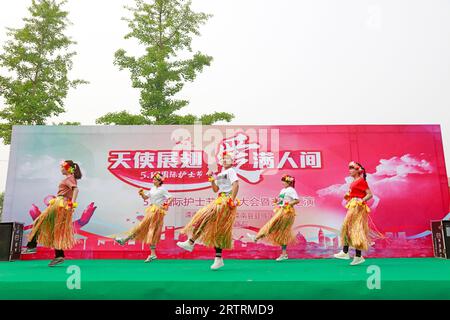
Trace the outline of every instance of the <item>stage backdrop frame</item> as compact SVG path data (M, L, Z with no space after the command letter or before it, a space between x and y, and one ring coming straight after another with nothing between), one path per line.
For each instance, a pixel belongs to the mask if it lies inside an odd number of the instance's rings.
M163 237L158 247L158 255L162 258L210 258L211 250L199 245L194 254L183 252L174 244L186 238L178 232L200 207L215 197L208 184L205 174L208 169L221 170L218 166L206 164L204 156L209 153L219 158L223 150L235 152L241 185L239 196L243 202L238 215L234 232L235 248L225 253L228 257L243 258L272 258L278 255L279 249L266 243L252 244L245 234L256 232L272 215L272 198L279 194L281 174L291 174L297 178L296 188L301 198L295 225L298 243L289 248L292 258L317 258L328 257L339 248L338 234L345 212L342 197L348 189L348 164L351 159L364 163L369 175L368 181L376 197L371 203L373 224L387 237L374 245L366 255L376 257L433 257L430 221L446 219L449 211L449 196L440 125L333 125L311 126L247 126L14 126L10 154L3 220L23 222L28 232L35 217L45 209L47 203L55 193L60 179L59 164L62 159L73 159L81 165L84 176L79 182L80 191L79 205L74 218L74 225L79 243L67 255L76 258L144 258L149 248L140 243L130 243L124 247L119 246L112 240L137 224L142 217L146 204L139 199L137 192L140 187L147 188L151 187L151 176L155 170L163 171L168 177L166 186L176 198L166 218ZM38 254L26 259L51 257L51 250L40 248Z

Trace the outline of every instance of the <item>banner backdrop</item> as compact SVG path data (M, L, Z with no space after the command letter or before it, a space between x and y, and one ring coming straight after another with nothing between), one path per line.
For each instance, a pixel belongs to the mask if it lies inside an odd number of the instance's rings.
M79 205L74 216L74 224L79 242L68 254L75 258L144 258L149 249L136 241L122 247L113 242L113 237L124 234L142 219L146 204L138 195L138 190L151 188L152 173L160 170L166 177L165 187L172 193L174 200L165 219L164 233L158 248L158 255L163 258L210 258L212 250L199 245L193 253L184 252L176 246L176 241L186 239L179 231L199 208L215 198L206 176L208 170L218 171L217 158L224 150L234 154L240 182L239 197L242 201L234 229L234 249L226 252L226 257L245 258L272 258L278 255L280 249L264 243L252 244L246 234L256 232L272 215L272 199L277 196L282 186L280 179L283 174L296 176L296 189L300 196L295 227L298 243L289 248L291 257L328 257L339 249L339 230L346 212L342 198L349 188L348 163L352 160L360 162L367 168L369 184L375 196L370 203L372 222L386 238L373 244L367 255L381 257L406 257L433 256L429 221L446 218L449 210L449 198L440 127L431 125L417 126L375 126L104 126L52 126L14 127L5 200L3 220L24 222L28 229L55 193L61 179L60 160L73 160L81 166L83 177L79 182ZM40 247L37 258L50 257L51 251Z

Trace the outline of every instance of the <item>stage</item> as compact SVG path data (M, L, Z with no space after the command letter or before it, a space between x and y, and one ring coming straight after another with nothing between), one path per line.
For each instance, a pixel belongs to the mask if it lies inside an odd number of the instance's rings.
M387 258L385 259L368 259L364 265L350 267L347 261L328 259L292 260L281 262L269 260L225 260L225 267L218 271L210 271L211 260L159 260L146 264L141 260L67 260L64 264L51 268L47 266L48 260L0 262L0 299L148 299L152 300L165 299L171 300L180 299L256 299L269 300L286 299L290 300L305 299L450 299L450 261L431 258ZM381 289L369 289L366 283L378 266L381 276ZM75 270L80 270L81 278L81 289L68 290L67 282Z

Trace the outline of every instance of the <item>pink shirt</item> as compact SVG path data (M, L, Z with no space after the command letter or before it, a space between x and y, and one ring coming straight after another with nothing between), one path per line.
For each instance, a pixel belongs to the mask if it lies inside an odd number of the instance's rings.
M58 190L58 196L63 196L67 198L72 199L73 195L73 189L77 187L77 182L74 176L72 175L68 175L67 177L63 179L59 185Z

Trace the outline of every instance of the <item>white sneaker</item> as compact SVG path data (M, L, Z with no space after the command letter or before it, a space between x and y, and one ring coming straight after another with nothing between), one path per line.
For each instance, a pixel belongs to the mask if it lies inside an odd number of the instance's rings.
M124 246L126 244L126 240L122 238L116 238L115 240L119 245Z
M275 260L278 261L282 261L287 260L289 259L287 254L282 254Z
M349 253L346 253L342 251L340 252L339 253L334 255L335 258L345 260L349 260L350 258L350 257Z
M361 264L365 262L365 259L362 257L354 257L353 261L349 264L353 266Z
M21 254L24 255L29 254L33 254L37 253L37 249L35 248L24 248L21 250Z
M192 252L194 248L194 244L191 244L189 240L187 240L183 242L177 242L177 246L187 251Z
M157 259L157 256L155 255L149 255L145 261L143 262L147 263Z
M256 237L256 236L249 233L246 234L247 236L251 241L255 243L257 242Z
M214 261L213 265L211 265L211 270L217 270L224 266L223 258L220 258L216 257Z

